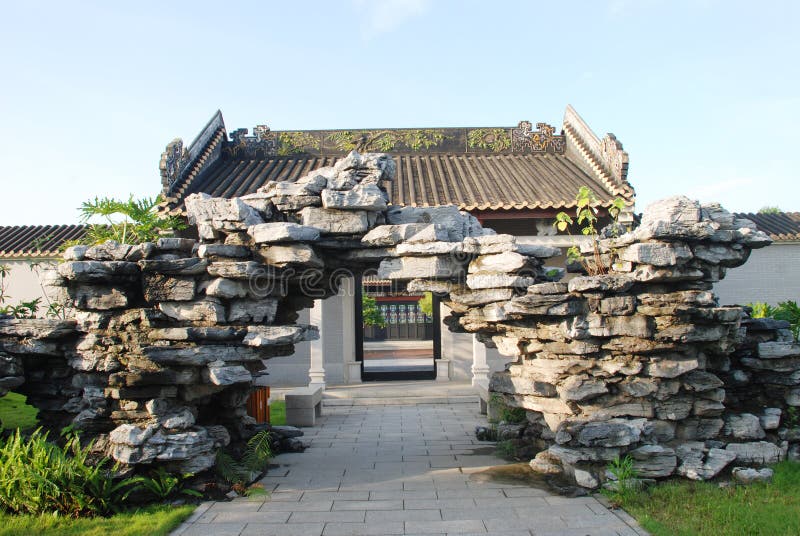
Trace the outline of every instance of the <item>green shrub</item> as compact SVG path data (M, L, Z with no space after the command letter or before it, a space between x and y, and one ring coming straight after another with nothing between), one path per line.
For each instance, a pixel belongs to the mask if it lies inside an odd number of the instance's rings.
M163 467L159 467L158 469L152 472L150 476L144 477L138 477L134 479L141 487L149 492L159 501L163 501L177 494L182 494L197 497L202 497L202 494L193 489L187 489L183 487L183 481L192 476L191 474L177 475L173 475L167 472Z
M627 455L622 458L617 457L607 465L607 470L615 477L616 481L611 484L611 489L604 489L603 492L609 499L613 505L619 506L630 500L630 498L640 491L640 482L638 479L638 474L634 466L634 461L631 456Z
M788 321L795 340L800 340L800 308L796 301L787 301L781 302L776 306L772 306L766 303L760 302L754 302L747 305L752 309L751 317L756 318L770 318Z
M46 440L48 435L37 428L28 438L23 437L18 430L0 445L0 508L13 514L41 514L54 512L73 517L107 515L119 511L131 492L138 488L137 478L114 479L119 469L118 463L110 467L108 458L99 459L96 463L88 463L92 444L82 447L76 434L68 435L63 448Z
M510 460L516 458L516 447L512 441L508 440L504 440L496 443L497 455L505 459Z
M250 482L259 477L266 469L270 460L273 456L271 445L271 435L269 431L263 430L248 440L245 450L240 460L236 460L231 454L221 449L217 453L215 467L217 475L233 486L234 491L246 495L251 495L264 493L263 487L257 486L247 486Z
M512 407L505 403L505 401L502 396L497 393L493 393L490 398L489 404L492 408L494 415L501 421L517 424L525 422L527 417L526 409L518 407Z

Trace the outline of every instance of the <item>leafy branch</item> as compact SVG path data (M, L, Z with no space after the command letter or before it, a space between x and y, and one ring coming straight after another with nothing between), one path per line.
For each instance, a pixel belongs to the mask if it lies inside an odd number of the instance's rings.
M566 231L572 237L571 226L575 225L580 226L579 230L582 235L591 237L593 251L591 262L582 255L578 246L571 246L567 251L567 258L569 262L578 262L589 275L607 274L612 262L606 262L600 250L597 226L599 210L597 206L599 202L593 191L588 186L581 186L575 198L576 204L575 219L565 212L558 212L553 226L562 232ZM626 205L622 198L616 197L607 211L616 225L619 215Z
M122 243L135 244L156 240L162 231L179 230L187 228L183 218L175 216L163 216L157 211L158 204L162 201L162 197L135 199L132 194L127 201L104 197L96 197L92 200L83 202L79 209L81 213L80 220L85 223L99 219L103 222L90 224L85 237L80 241L90 244L97 244L112 240Z

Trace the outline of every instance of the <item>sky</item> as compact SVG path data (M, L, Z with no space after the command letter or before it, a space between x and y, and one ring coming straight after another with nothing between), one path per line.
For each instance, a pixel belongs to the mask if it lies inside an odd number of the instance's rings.
M514 126L522 119L561 126L565 105L572 104L597 134L614 133L630 154L629 179L637 191L637 211L656 199L678 194L721 203L730 210L750 212L768 206L800 211L796 158L800 117L800 38L797 30L800 2L609 0L558 2L525 1L415 0L116 2L0 2L0 118L0 225L77 223L80 203L95 196L155 196L160 190L158 162L166 144L178 136L188 144L219 108L229 130L266 123L274 130L391 127Z

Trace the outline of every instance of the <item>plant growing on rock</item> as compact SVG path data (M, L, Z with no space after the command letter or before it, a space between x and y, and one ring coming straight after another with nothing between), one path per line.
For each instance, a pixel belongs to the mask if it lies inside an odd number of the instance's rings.
M609 499L613 506L617 507L623 504L639 491L640 487L640 482L638 479L638 473L634 466L634 460L629 454L621 458L618 456L608 464L607 471L613 476L613 480L607 484L603 492Z
M232 486L233 490L241 495L251 496L265 493L263 486L249 485L252 481L260 476L266 469L274 454L272 450L272 440L270 432L266 430L262 430L249 439L240 460L236 460L231 454L221 449L217 453L215 467L217 475Z
M111 240L122 243L133 244L157 240L161 233L166 231L186 229L186 225L181 217L160 215L157 208L162 199L160 196L153 198L145 197L137 200L132 196L126 201L106 197L85 201L80 208L82 222L90 224L86 234L81 242L89 244L99 244ZM102 223L89 223L94 219L100 219Z
M571 247L567 251L568 262L578 262L589 275L598 275L608 273L613 261L604 257L599 246L599 239L597 226L599 221L599 210L597 206L599 202L593 191L588 186L581 186L575 198L576 205L575 220L564 211L556 213L556 219L553 225L561 232L566 231L569 235L573 236L570 228L573 224L578 226L581 235L590 237L593 249L592 258L588 259L581 254L580 247L576 245ZM608 209L608 213L613 222L612 228L616 229L618 218L625 205L624 199L616 196Z

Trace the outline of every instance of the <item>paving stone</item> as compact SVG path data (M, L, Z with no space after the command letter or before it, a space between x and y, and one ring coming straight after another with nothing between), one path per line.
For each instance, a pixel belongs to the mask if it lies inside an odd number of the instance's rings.
M430 533L448 533L459 534L467 532L485 533L486 529L482 521L478 520L450 520L448 521L409 521L405 523L405 528L406 532Z
M395 534L399 535L404 534L404 522L397 522L387 521L385 522L359 523L327 523L323 532L323 536L338 536L361 535L373 536L376 535L391 535Z
M299 523L279 524L251 523L247 525L241 533L241 536L321 536L321 535L326 524L321 523Z

